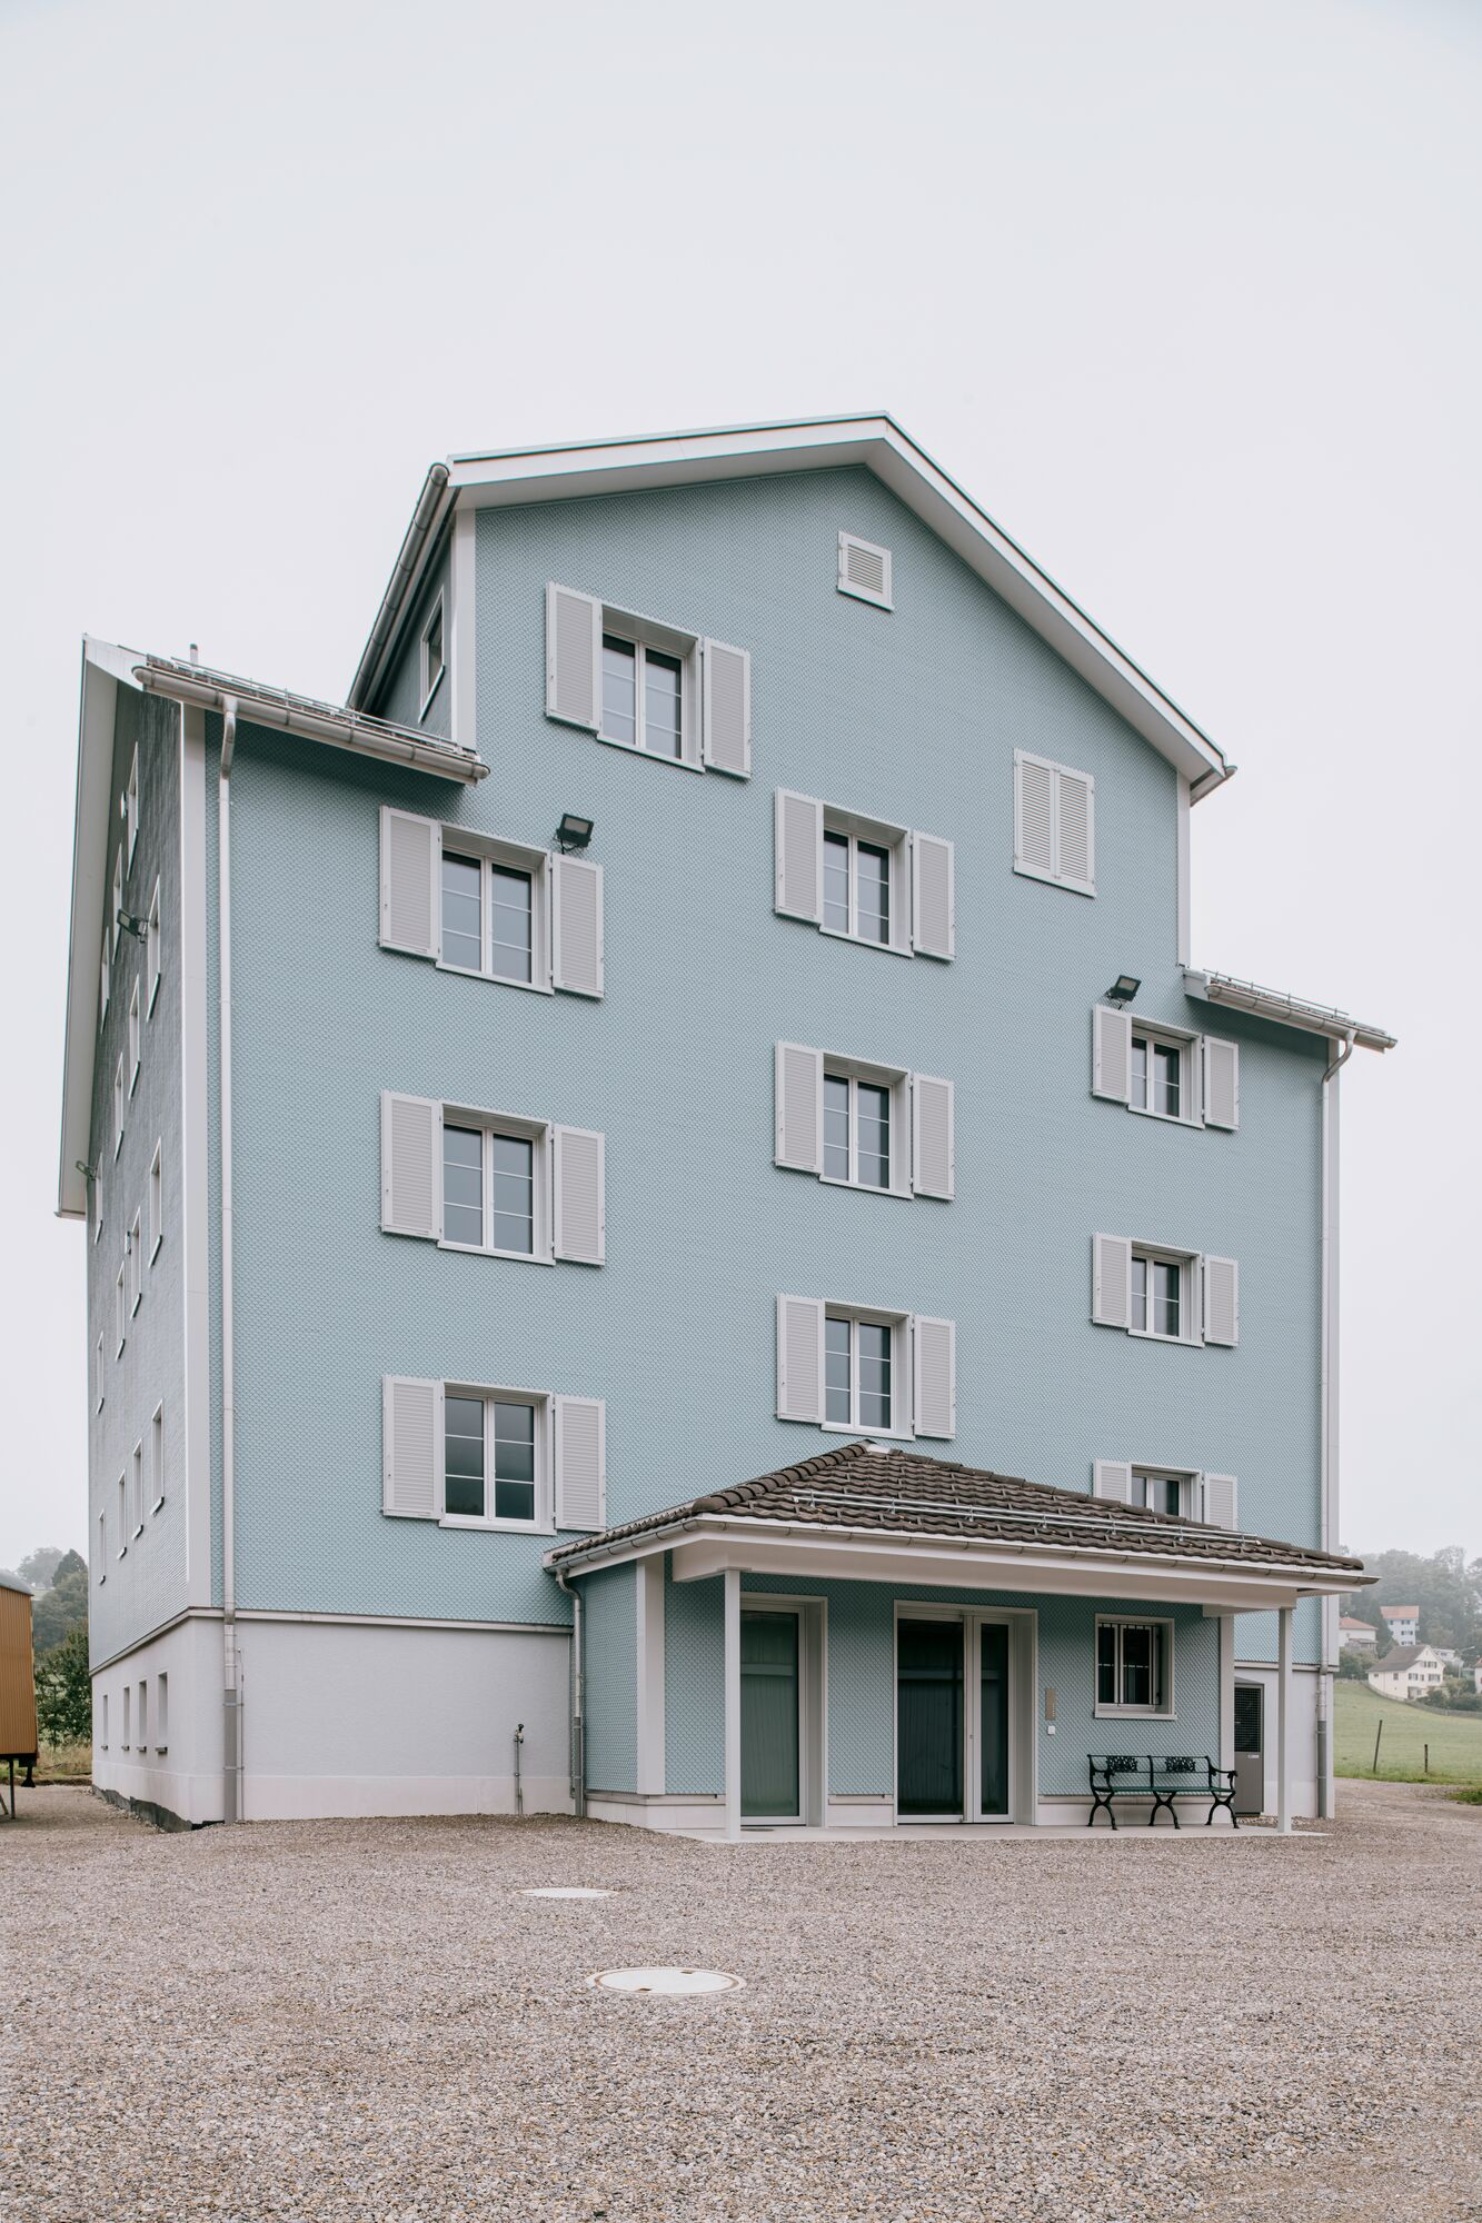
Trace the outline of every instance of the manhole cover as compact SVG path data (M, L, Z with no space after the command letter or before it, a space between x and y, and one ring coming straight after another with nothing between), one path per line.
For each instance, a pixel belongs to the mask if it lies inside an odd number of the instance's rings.
M607 1888L581 1887L531 1887L523 1890L519 1895L533 1896L548 1899L563 1899L590 1900L604 1898L612 1894Z
M680 1995L689 1996L724 1992L743 1987L743 1979L729 1973L692 1968L657 1967L620 1969L600 1972L587 1980L594 1986L633 1995Z

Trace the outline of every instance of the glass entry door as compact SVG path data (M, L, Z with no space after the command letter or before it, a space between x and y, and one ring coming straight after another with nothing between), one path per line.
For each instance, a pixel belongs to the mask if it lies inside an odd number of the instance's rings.
M796 1611L743 1611L741 1615L741 1691L742 1813L744 1818L797 1819L800 1812L800 1733L799 1616Z
M986 1819L1007 1819L1010 1813L1009 1630L1007 1624L984 1621L979 1624L979 1702L978 1725L980 1814Z
M963 1815L964 1743L964 1667L965 1623L959 1619L901 1619L897 1622L897 1814L902 1818L962 1819Z

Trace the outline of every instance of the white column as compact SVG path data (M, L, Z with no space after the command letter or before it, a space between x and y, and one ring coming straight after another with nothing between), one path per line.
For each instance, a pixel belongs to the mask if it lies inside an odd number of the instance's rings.
M636 1595L637 1774L636 1790L655 1797L665 1792L665 1624L664 1555L658 1554L638 1561L635 1573Z
M739 1840L741 1831L741 1569L728 1567L724 1573L725 1801L725 1833L728 1840Z
M1279 1610L1278 1688L1277 1693L1277 1826L1280 1833L1290 1833L1292 1825L1291 1806L1291 1749L1292 1669L1294 1608L1288 1607Z

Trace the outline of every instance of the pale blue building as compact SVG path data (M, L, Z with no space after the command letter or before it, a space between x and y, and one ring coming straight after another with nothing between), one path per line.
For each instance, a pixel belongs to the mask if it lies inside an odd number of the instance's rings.
M1188 817L1233 771L1215 745L886 417L456 458L430 471L345 707L89 639L84 654L60 1210L87 1222L97 1782L184 1821L296 1815L566 1810L679 1829L1084 1821L1090 1753L1196 1754L1241 1770L1243 1807L1331 1812L1336 1600L1356 1579L1337 1542L1337 1068L1391 1038L1334 1012L1191 966Z

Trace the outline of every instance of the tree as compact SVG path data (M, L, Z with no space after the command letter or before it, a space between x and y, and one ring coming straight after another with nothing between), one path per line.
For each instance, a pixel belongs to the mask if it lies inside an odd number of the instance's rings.
M1453 1545L1427 1558L1409 1552L1391 1551L1365 1555L1366 1569L1379 1578L1377 1584L1343 1600L1342 1611L1368 1622L1378 1631L1380 1654L1389 1648L1388 1630L1379 1613L1380 1604L1413 1603L1419 1607L1419 1641L1454 1649L1472 1659L1482 1653L1482 1558L1468 1562L1463 1548Z
M48 1590L55 1581L57 1571L64 1559L75 1559L78 1555L66 1552L60 1547L39 1547L21 1561L19 1573L38 1595Z
M68 1552L58 1561L51 1588L35 1600L33 1607L33 1640L38 1656L60 1645L79 1625L86 1627L88 1608L88 1570L85 1562L77 1552Z
M37 1658L35 1672L39 1740L52 1747L88 1741L92 1735L91 1684L86 1620L74 1625L64 1640Z

